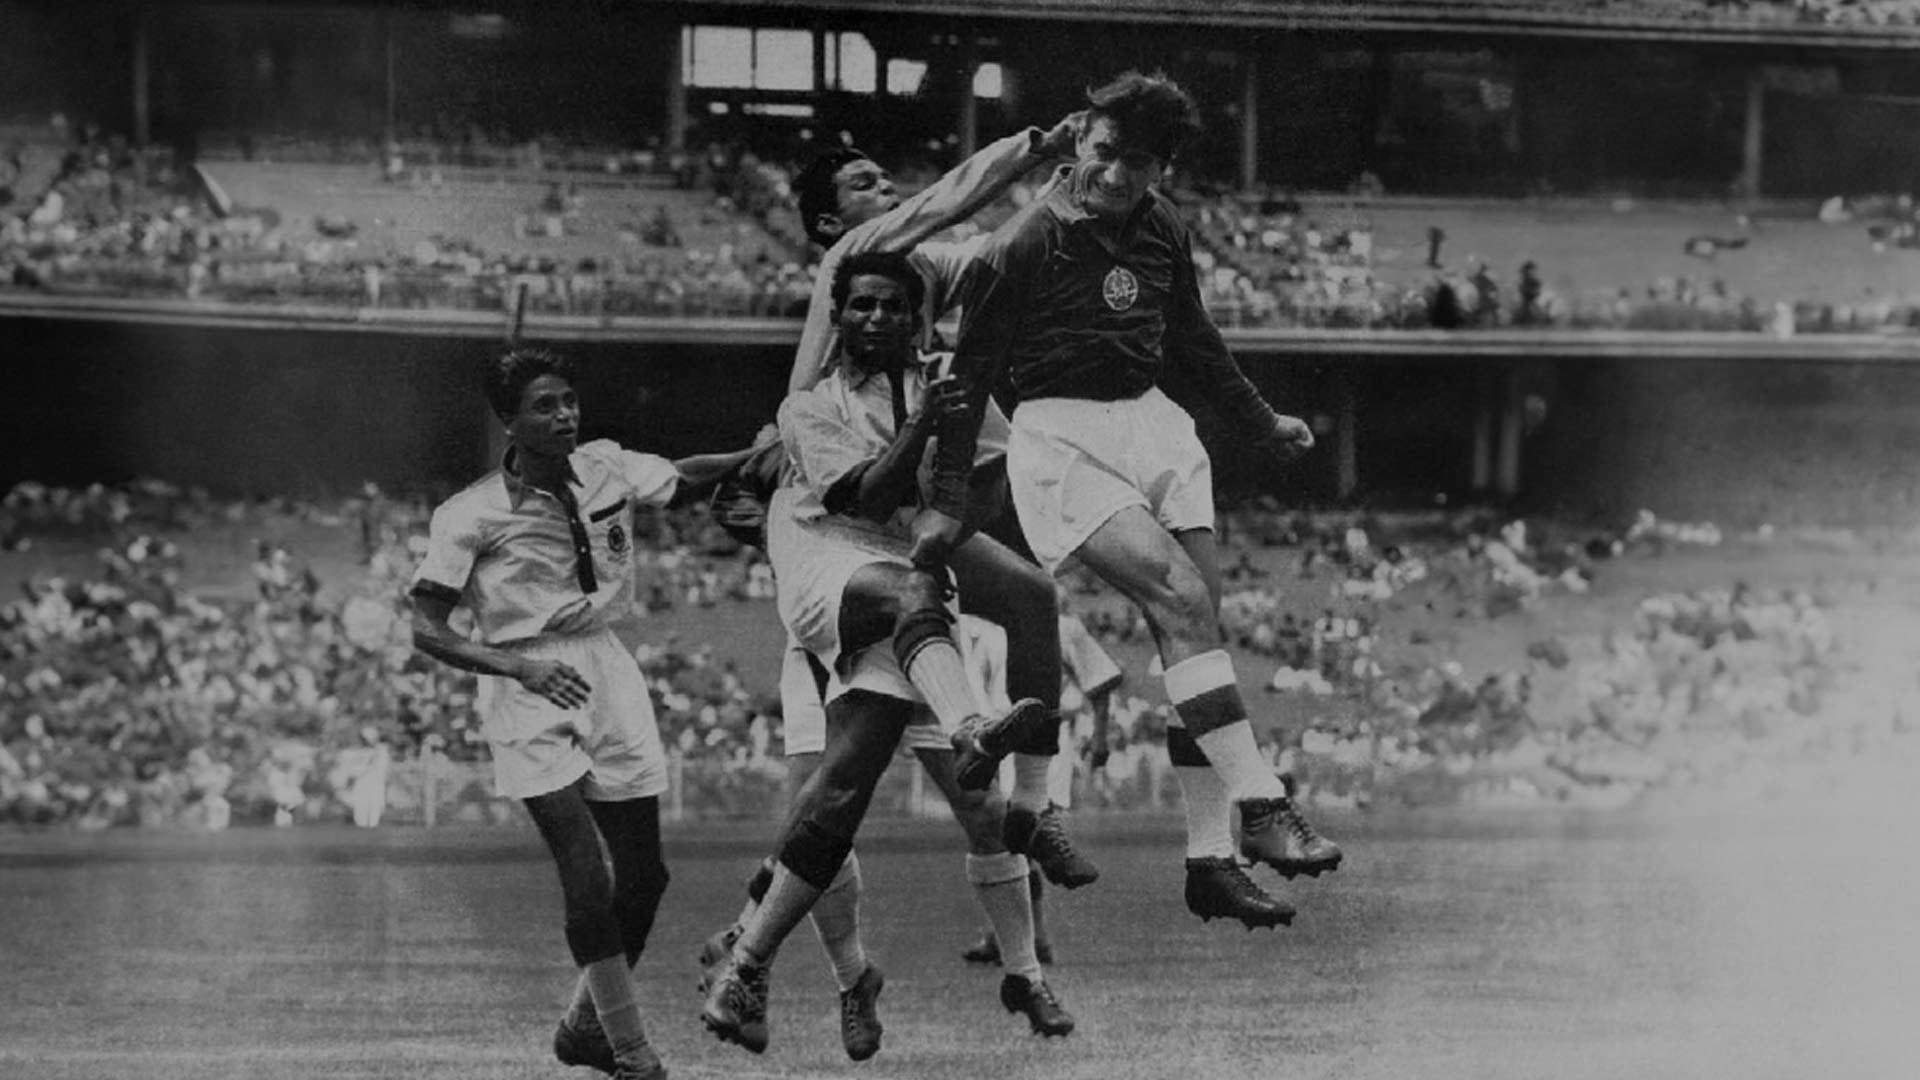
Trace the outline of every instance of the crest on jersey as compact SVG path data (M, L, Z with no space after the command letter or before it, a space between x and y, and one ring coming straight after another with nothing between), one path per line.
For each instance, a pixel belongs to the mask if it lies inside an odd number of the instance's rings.
M616 555L621 555L627 552L629 544L627 534L619 523L615 523L610 529L607 535L607 540L610 551Z
M1137 280L1131 272L1124 267L1116 266L1104 277L1102 294L1105 302L1110 309L1117 312L1126 311L1132 307L1139 295L1139 288Z

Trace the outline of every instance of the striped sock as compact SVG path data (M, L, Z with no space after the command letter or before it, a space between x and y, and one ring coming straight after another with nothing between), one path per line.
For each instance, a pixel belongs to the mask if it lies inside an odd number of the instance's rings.
M913 686L921 693L943 731L951 732L979 712L979 707L957 648L950 638L934 638L925 641L914 651L905 666L905 672Z
M1189 658L1168 668L1164 676L1166 690L1176 712L1226 786L1233 799L1283 797L1284 786L1259 753L1239 690L1231 659L1224 650L1213 650Z
M1174 725L1167 729L1168 756L1180 786L1187 829L1187 858L1230 857L1236 854L1231 821L1232 808L1225 783L1211 765L1207 757L1185 727Z

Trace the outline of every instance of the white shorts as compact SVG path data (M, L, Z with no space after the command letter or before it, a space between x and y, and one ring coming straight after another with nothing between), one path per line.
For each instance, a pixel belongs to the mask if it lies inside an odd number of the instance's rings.
M768 549L777 585L776 607L790 638L820 659L836 677L827 700L848 689L863 689L921 703L922 699L899 667L888 641L861 650L854 656L843 656L839 634L842 599L848 583L859 569L878 563L911 568L910 541L904 536L850 526L826 517L797 522L791 511L795 492L784 488L773 496L768 515Z
M496 792L502 797L521 799L551 793L587 776L586 796L593 800L614 801L660 795L668 789L666 761L647 684L636 661L609 629L574 636L537 638L503 647L527 656L563 662L577 670L590 686L589 702L582 708L564 709L507 677L481 676L478 703L493 760Z
M839 680L829 675L827 689L823 695L805 649L790 639L783 658L780 684L782 701L784 753L789 756L824 752L826 740L826 718L824 702L840 693ZM902 751L951 749L951 744L927 710L918 707L915 720L907 726L900 742Z
M1110 402L1065 398L1045 398L1022 402L1013 416L1007 463L1011 494L1025 537L1042 567L1056 574L1099 527L1127 506L1144 506L1170 532L1214 527L1211 463L1195 432L1191 416L1154 387L1135 399Z

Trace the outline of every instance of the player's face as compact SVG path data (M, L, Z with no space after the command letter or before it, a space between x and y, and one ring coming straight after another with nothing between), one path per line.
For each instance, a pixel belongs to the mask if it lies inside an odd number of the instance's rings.
M838 316L842 347L850 361L861 370L880 370L898 367L912 351L918 318L905 287L891 277L860 273L851 280L846 301Z
M853 228L895 208L901 201L889 172L872 160L860 159L842 166L834 175L842 231Z
M520 407L507 423L508 435L523 454L559 457L571 453L577 442L580 414L578 398L571 383L556 375L544 374L529 382L522 392Z
M1124 143L1118 127L1110 117L1093 118L1076 141L1076 169L1085 208L1097 216L1115 218L1129 215L1164 176L1166 162L1156 154Z

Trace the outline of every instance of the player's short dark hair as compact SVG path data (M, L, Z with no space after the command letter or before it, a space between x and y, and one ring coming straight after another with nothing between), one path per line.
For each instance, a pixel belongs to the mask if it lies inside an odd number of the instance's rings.
M840 261L836 268L831 289L833 309L836 313L844 306L850 293L852 280L859 275L874 275L888 277L901 284L906 291L911 310L917 313L922 309L925 295L925 281L904 252L862 251L848 256Z
M546 349L534 347L511 348L490 362L484 374L484 392L490 406L498 417L508 418L518 411L526 386L542 375L554 375L572 384L576 379L576 367L571 359Z
M1171 161L1180 150L1201 132L1203 127L1197 104L1191 95L1163 72L1146 74L1130 69L1105 84L1088 90L1088 119L1106 116L1118 127L1121 138L1128 146L1148 150L1165 161Z
M838 215L840 207L836 179L837 173L849 163L869 159L869 155L855 148L844 147L827 150L815 157L800 171L793 184L802 225L810 239L824 247L830 247L836 238L818 231L817 220L823 214Z

